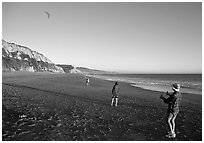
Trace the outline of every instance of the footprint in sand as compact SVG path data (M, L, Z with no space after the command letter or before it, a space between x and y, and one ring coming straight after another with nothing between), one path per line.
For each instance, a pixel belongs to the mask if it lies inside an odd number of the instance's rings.
M35 122L34 124L28 125L28 127L33 127L37 124Z
M59 123L55 126L60 127L61 127L61 125L63 124Z
M48 119L47 120L49 121L53 119L53 116L52 116Z
M18 136L30 133L30 131L24 131L26 132L22 132L18 134Z
M26 118L28 116L26 115L22 114L24 115L19 115L20 118Z

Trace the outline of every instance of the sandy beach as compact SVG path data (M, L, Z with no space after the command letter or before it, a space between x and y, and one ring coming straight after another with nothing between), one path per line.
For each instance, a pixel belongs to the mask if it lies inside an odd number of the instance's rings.
M85 76L74 74L56 74L42 73L20 72L12 72L10 73L2 73L2 140L5 141L64 141L147 141L167 141L171 140L184 141L202 141L202 95L183 94L180 110L176 120L176 129L177 137L174 139L169 139L165 137L168 130L165 123L167 105L162 102L159 98L162 93L134 87L127 83L119 82L120 90L119 103L117 107L111 107L111 90L114 82L94 78L90 78L90 85L86 87Z

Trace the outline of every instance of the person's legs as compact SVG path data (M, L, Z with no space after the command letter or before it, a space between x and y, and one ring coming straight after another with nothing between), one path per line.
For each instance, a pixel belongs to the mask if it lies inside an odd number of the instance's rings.
M115 101L115 106L117 106L118 102L118 98L116 96Z
M166 134L166 137L171 138L175 138L176 137L175 130L175 119L177 114L169 113L167 117L167 124L170 130L170 133L169 131L167 136Z
M167 116L167 125L170 130L171 134L173 134L173 129L171 121L173 117L173 114L172 113L168 113Z
M177 116L178 113L175 113L175 115L174 113L171 121L173 133L175 133L175 120Z
M113 106L114 101L114 97L112 97L111 106Z

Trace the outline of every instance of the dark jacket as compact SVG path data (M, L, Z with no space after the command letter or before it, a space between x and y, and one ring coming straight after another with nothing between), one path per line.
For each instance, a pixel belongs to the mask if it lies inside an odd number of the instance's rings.
M119 86L115 84L112 89L112 95L114 96L118 96L119 94Z
M164 102L168 104L168 108L167 112L170 113L180 112L179 111L179 104L180 106L182 96L180 92L174 92L171 94L168 93L169 97L167 98L163 98Z

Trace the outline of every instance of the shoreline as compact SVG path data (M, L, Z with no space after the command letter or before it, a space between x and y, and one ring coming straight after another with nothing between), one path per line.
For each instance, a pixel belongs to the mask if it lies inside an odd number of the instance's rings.
M115 81L127 83L134 87L137 87L148 90L161 92L172 91L171 86L172 85L166 85L156 84L152 84L151 81L150 81L145 84L141 82L139 85L139 83L135 83L134 80L130 80L130 79L127 80L120 77L115 78L117 76L113 75L114 78L109 77L105 77L100 75L89 75L87 76L92 77L104 80L111 81ZM202 95L202 89L196 89L184 87L181 87L181 92L185 94L191 94ZM126 73L125 75L127 75ZM159 75L158 73L157 75ZM110 76L109 74L108 76Z

